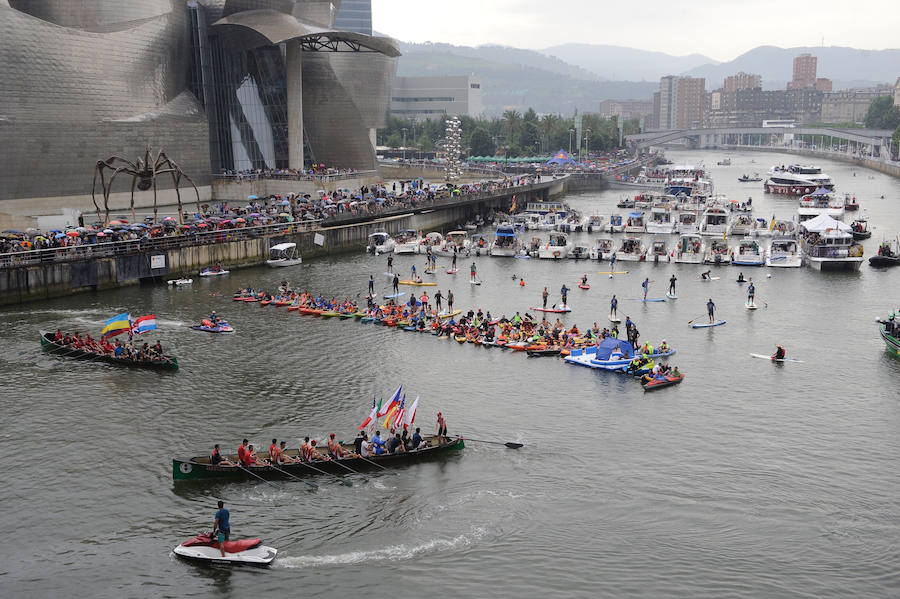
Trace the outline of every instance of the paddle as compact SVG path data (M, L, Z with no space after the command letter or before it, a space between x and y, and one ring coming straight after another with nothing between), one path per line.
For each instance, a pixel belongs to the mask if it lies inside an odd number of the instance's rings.
M284 470L279 468L275 465L270 463L270 466L277 471L280 472L305 484L316 490L319 488L317 484L304 480Z
M389 469L373 461L369 460L364 457L360 455L358 459L360 459L367 463L371 464L380 468L383 470L389 470Z
M688 322L689 326L691 323L692 325L694 321L699 319L705 316L707 316L707 314L704 314L699 317L696 317Z
M361 474L360 472L353 469L346 465L341 463L339 459L332 459L333 462L339 466L355 474Z
M486 443L491 444L504 445L509 448L514 449L523 448L524 444L512 442L501 442L485 440L474 439L466 437L457 436L457 438L463 439L465 441L472 441Z
M768 303L762 298L757 296L755 299L758 299L764 303L764 306L767 310L768 304Z
M296 462L310 469L319 473L328 475L333 477L339 481L342 484L346 486L352 486L352 483L343 479L340 477L334 474L317 468L304 461L300 461Z
M275 484L275 483L264 478L252 472L248 469L238 464L235 464L235 468L236 467L248 474L280 490L282 490L282 486Z

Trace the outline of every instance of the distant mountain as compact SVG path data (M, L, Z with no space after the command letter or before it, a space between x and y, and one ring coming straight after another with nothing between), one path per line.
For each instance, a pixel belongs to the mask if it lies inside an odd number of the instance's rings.
M479 75L482 79L482 94L486 116L497 116L507 109L525 110L530 107L539 113L573 114L576 109L582 112L596 112L602 99L649 99L657 86L656 82L603 81L599 76L584 69L534 51L497 46L464 47L445 44L418 44L400 43L402 55L398 64L398 76Z
M818 76L833 79L835 89L870 86L880 83L893 83L900 74L900 48L876 51L841 47L810 47L780 48L772 46L760 46L728 62L701 66L685 71L685 75L706 78L707 91L721 87L725 77L741 71L762 75L764 89L784 89L786 82L792 79L793 58L804 52L818 57L817 68Z
M545 54L585 69L599 77L614 80L647 81L658 82L661 76L681 73L705 65L716 65L716 61L700 54L692 54L685 56L673 56L665 53L618 46L570 43L551 47L540 51Z

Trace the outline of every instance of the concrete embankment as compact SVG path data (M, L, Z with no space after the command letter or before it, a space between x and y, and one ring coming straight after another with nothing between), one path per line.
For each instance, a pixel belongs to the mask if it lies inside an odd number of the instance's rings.
M185 275L196 277L201 269L219 262L229 269L262 265L267 258L269 246L284 242L295 242L305 259L339 252L364 251L370 233L381 229L393 235L403 229L446 232L479 214L485 214L491 210L508 210L514 194L520 207L529 201L544 200L566 193L567 178L559 178L532 185L499 190L489 194L454 199L372 219L364 216L352 217L320 227L280 234L253 236L252 230L241 230L244 238L232 240L227 233L209 243L133 251L121 255L103 256L79 254L76 260L64 255L47 256L44 262L14 264L0 270L0 306L108 289L145 282L152 283Z
M729 145L721 147L724 149L793 154L813 158L823 158L857 165L861 167L868 168L900 179L900 163L895 162L890 163L879 160L852 155L840 152L818 152L814 150L789 148L784 147L747 146L741 145Z

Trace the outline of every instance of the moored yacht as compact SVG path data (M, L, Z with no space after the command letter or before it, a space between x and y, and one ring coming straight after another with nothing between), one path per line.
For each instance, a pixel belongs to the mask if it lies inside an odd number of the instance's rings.
M754 223L753 218L749 215L744 213L740 213L732 217L729 227L728 234L735 236L744 236L750 234L753 230Z
M673 233L675 225L672 212L668 205L664 206L657 205L651 208L650 214L650 218L646 225L646 229L648 233L661 234L669 234Z
M549 240L547 244L541 246L538 252L538 257L544 259L562 259L567 257L573 246L570 242L568 236L564 233L558 232L554 232L549 234Z
M643 233L647 231L645 220L645 214L642 212L631 212L628 216L624 230L627 233Z
M378 254L393 252L394 251L395 243L388 233L382 230L378 230L369 235L368 237L367 252Z
M708 244L704 253L703 261L708 264L726 264L730 262L730 250L725 240L714 238Z
M834 219L842 220L845 210L843 201L828 190L824 188L819 188L813 192L802 197L799 202L798 213L800 223L818 216L821 214L825 214Z
M514 226L508 223L504 223L497 226L495 233L494 240L489 251L492 256L511 257L515 256L519 249L518 236Z
M817 270L858 270L863 261L863 247L855 242L849 225L833 219L827 215L823 214L815 218L807 221L802 224L801 248L805 262Z
M652 259L655 264L662 260L669 262L670 258L666 239L657 238L652 241L648 254Z
M417 231L413 229L404 229L394 236L394 254L409 254L418 253L420 244L422 239Z
M687 208L678 211L678 219L674 226L674 232L680 234L699 233L699 220L697 210Z
M681 235L675 250L675 263L701 264L703 260L703 253L705 248L699 233L686 233Z
M590 215L587 220L586 227L587 232L592 233L596 231L600 231L604 230L605 217L601 215Z
M598 238L593 248L591 249L590 258L601 261L609 259L614 252L614 245L611 238Z
M461 230L448 232L444 239L444 243L438 248L433 250L433 253L438 256L452 256L456 254L466 253L470 247L470 240L467 231Z
M765 263L765 251L757 240L752 238L747 238L740 241L732 252L731 262L735 265L742 266L763 266Z
M775 236L771 239L768 252L766 258L766 266L775 267L796 268L802 266L802 258L797 238L793 235L787 235L783 236Z
M829 176L821 171L823 170L816 166L792 165L786 168L776 166L771 168L764 183L765 192L771 193L797 196L811 193L817 189L824 188L830 191L834 189L834 184Z
M634 237L625 237L619 249L615 253L617 261L639 261L645 259L646 248L640 238Z
M723 236L726 232L728 219L727 213L723 207L714 203L704 211L701 218L700 227L700 233L703 235Z
M624 224L623 217L618 214L612 214L610 217L609 223L606 228L607 232L613 233L624 232Z

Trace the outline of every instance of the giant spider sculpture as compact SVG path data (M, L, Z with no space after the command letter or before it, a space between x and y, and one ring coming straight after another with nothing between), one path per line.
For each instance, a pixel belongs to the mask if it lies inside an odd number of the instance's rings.
M104 223L109 223L109 198L114 180L118 175L123 173L132 177L130 209L132 213L132 221L135 221L134 194L136 188L140 191L146 191L152 187L154 196L153 213L155 223L157 216L157 175L172 174L178 205L179 222L183 222L182 204L179 187L182 177L192 185L196 195L198 213L200 209L200 198L198 189L192 179L182 171L180 167L162 151L154 156L148 144L143 160L139 158L135 163L115 155L106 160L98 160L96 164L92 189L92 199L96 209L98 219ZM105 214L105 218L101 217L101 211L95 196L98 174L102 185Z

